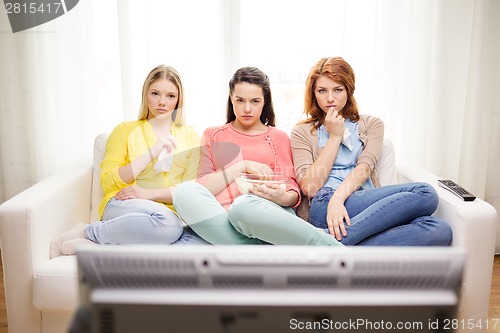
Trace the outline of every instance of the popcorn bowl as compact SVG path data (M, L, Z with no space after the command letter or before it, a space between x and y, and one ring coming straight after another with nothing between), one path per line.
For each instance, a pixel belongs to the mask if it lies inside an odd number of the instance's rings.
M285 190L290 181L290 178L282 175L260 175L254 174L240 173L236 176L235 181L239 190L243 194L248 194L251 188L252 188L256 185L266 185L277 184Z

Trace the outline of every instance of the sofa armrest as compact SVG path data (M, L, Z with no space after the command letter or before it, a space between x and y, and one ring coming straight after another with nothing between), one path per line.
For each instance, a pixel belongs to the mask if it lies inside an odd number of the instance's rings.
M49 249L51 241L56 235L69 229L78 222L89 222L90 210L92 175L92 164L90 160L82 160L77 163L60 171L36 184L3 203L0 207L0 233L4 274L5 292L10 332L35 332L39 330L40 314L34 310L32 299L32 288L34 267L44 261L49 260Z
M17 253L17 258L21 257L19 251L25 248L26 254L33 258L33 263L48 259L49 247L51 242L56 235L69 229L75 224L79 222L89 223L92 178L91 160L82 160L77 163L66 168L43 180L8 200L0 206L0 233L2 249L11 254Z
M436 188L440 198L438 207L434 215L443 219L451 226L453 233L452 246L458 246L464 248L467 255L463 279L462 300L458 315L464 320L475 319L477 323L480 318L484 322L488 317L488 309L495 247L496 235L497 212L490 204L478 198L471 202L466 202L448 191L438 186L438 176L424 169L414 165L404 164L398 166L398 182L427 182ZM465 299L468 304L463 304Z
M431 184L438 192L440 198L440 202L435 215L442 218L448 222L453 230L453 246L460 246L464 247L481 245L479 244L487 240L494 243L492 244L483 244L483 248L489 251L495 243L495 237L485 237L490 232L496 235L496 219L497 213L493 206L478 198L471 202L466 202L462 200L448 191L438 186L438 176L424 169L414 165L403 164L398 167L398 179L400 183L422 181Z

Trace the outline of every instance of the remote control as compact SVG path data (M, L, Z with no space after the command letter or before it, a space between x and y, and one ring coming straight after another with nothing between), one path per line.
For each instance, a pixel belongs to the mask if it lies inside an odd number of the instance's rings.
M451 180L438 180L438 182L439 186L448 190L462 199L462 200L467 201L472 201L476 198L473 194L466 190L462 187Z

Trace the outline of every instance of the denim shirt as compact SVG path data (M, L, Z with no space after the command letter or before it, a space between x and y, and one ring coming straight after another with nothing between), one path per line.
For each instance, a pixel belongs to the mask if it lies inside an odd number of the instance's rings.
M362 152L363 146L361 139L359 138L358 123L351 122L350 119L346 119L344 125L346 129L333 166L329 176L324 186L325 187L329 187L335 189L340 185L350 172L356 167L358 158ZM322 125L318 130L318 146L323 149L330 136L324 125ZM369 189L374 187L369 177L360 189Z

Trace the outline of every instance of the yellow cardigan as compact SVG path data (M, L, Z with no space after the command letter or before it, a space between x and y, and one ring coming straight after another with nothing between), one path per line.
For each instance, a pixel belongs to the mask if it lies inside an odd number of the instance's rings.
M135 185L145 188L163 188L178 184L185 181L195 179L198 175L200 137L192 127L172 125L171 131L177 142L177 147L174 152L174 158L169 172L157 172L153 169L157 159L153 161L130 183L124 183L118 173L118 168L128 164L136 158L147 153L157 140L150 123L146 120L121 122L110 134L107 141L104 159L101 163L101 183L104 195L99 207L99 213L101 218L107 203L118 191L128 186ZM170 202L167 206L173 210L173 206Z

